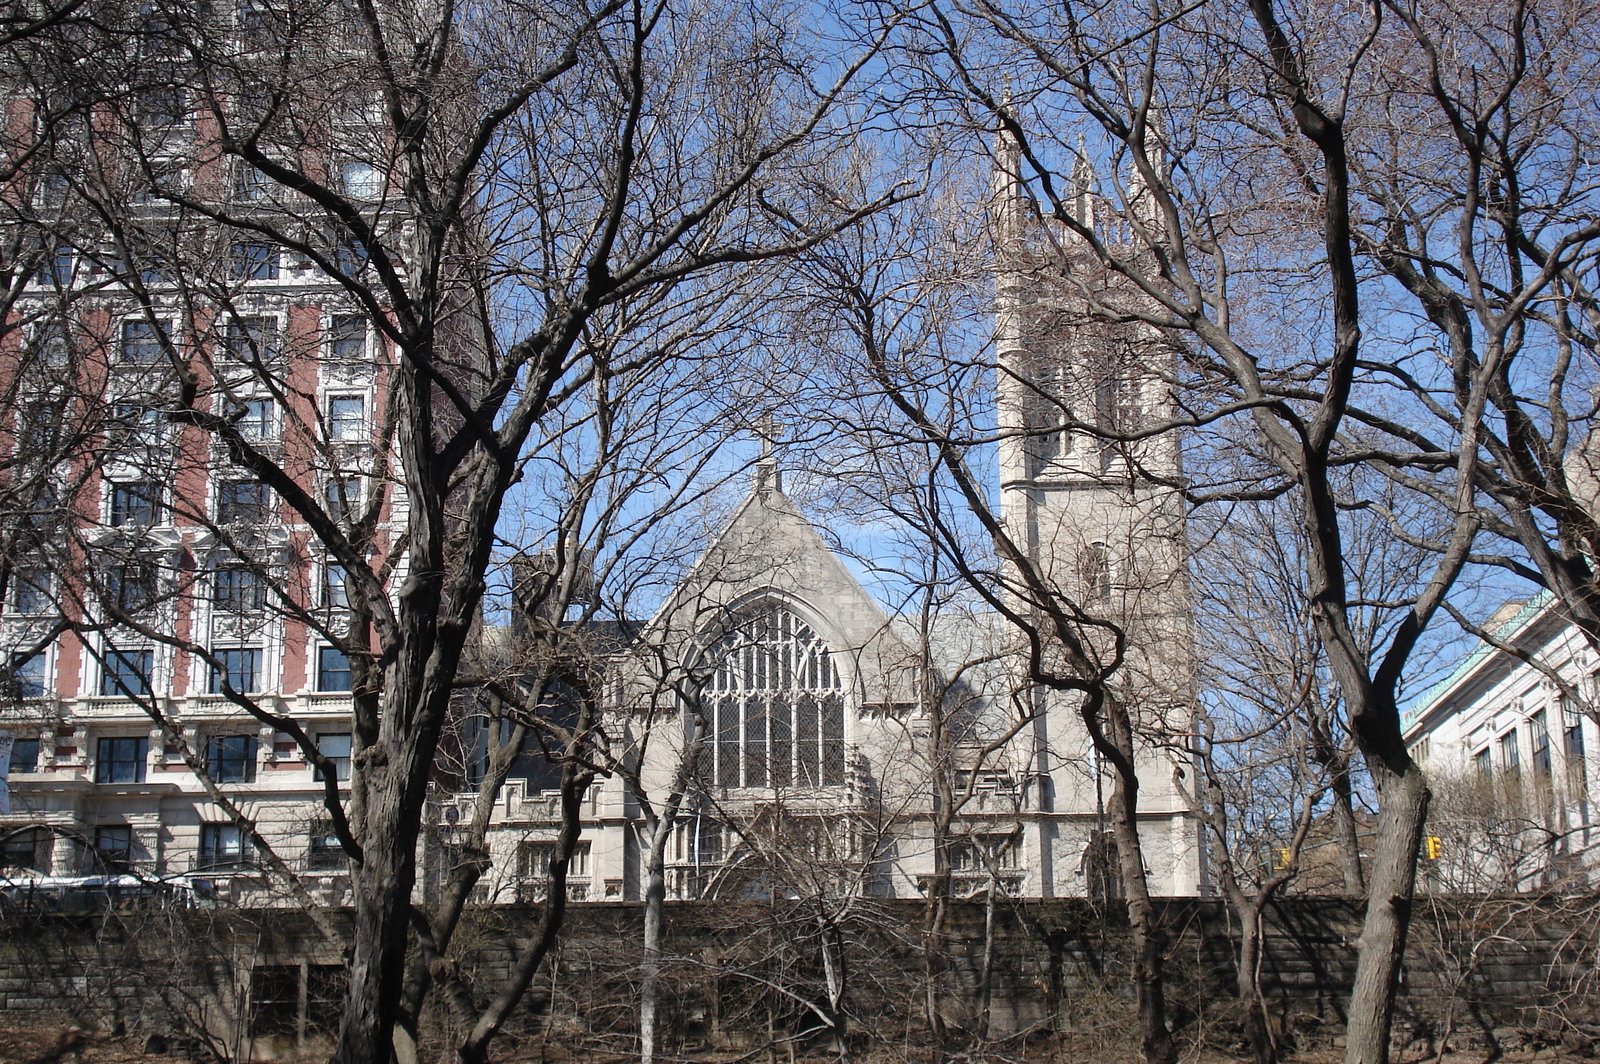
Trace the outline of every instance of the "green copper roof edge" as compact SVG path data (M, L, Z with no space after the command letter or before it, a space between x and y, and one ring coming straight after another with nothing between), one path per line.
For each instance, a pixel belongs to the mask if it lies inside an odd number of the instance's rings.
M1473 672L1490 656L1503 652L1480 638L1476 648L1443 679L1431 686L1416 705L1402 715L1402 730L1408 729L1431 710L1447 691ZM1547 589L1543 589L1508 620L1502 623L1493 634L1498 640L1508 639L1530 623L1554 601L1554 595Z

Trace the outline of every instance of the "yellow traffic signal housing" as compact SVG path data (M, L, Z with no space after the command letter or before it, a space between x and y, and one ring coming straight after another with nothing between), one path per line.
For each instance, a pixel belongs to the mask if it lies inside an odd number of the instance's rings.
M1438 860L1442 854L1442 841L1440 836L1430 836L1425 837L1425 847L1424 851L1428 860Z

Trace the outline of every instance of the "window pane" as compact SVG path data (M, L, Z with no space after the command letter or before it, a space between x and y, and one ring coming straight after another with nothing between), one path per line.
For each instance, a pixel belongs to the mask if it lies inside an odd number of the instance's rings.
M341 441L361 440L364 435L365 419L364 397L360 396L334 396L329 399L328 414L328 431L331 439Z
M129 320L123 322L121 328L121 356L123 361L131 364L146 365L154 364L164 359L163 333L156 323L146 320Z
M253 782L256 776L256 738L249 735L212 736L208 745L207 770L213 781L220 784L225 783Z
M213 602L216 609L230 613L253 613L265 607L265 585L256 572L250 569L239 567L228 567L217 570L213 576Z
M13 743L9 764L9 773L29 773L38 771L40 740L36 738L17 738Z
M268 518L269 508L268 490L264 483L252 480L222 481L217 487L217 520L219 524L239 524L258 523Z
M112 873L126 872L131 868L133 839L131 825L102 825L95 828L94 845L94 864L97 871Z
M113 485L111 490L110 511L110 524L114 527L148 526L155 523L161 495L159 486L150 482L127 482Z
M349 602L346 572L342 566L328 562L324 567L323 574L324 578L322 602L324 606L331 608L348 608Z
M334 360L344 362L359 362L365 360L366 348L366 320L359 315L342 315L332 318L329 356Z
M228 324L225 341L225 349L228 356L236 360L251 364L259 364L273 361L277 354L277 333L276 322L271 318L251 317L235 320Z
M14 611L22 615L37 616L52 613L54 602L52 592L53 584L52 573L49 569L28 567L15 570L13 576L12 602Z
M102 670L101 694L110 696L145 697L150 694L150 678L153 654L148 650L136 651L111 651L107 653Z
M352 736L348 733L326 733L318 736L317 745L319 754L333 762L337 779L342 781L350 779L350 771L352 751ZM319 769L314 775L319 780L324 779Z
M267 399L254 399L245 401L243 413L237 424L241 435L250 440L267 440L275 437L275 414L272 401Z
M24 657L20 656L14 657L10 678L10 696L18 698L42 698L46 692L46 656L42 653Z
M271 244L255 241L240 241L233 244L231 251L231 259L234 277L239 280L256 281L278 279L278 250Z
M260 676L261 650L254 648L231 648L213 651L218 663L212 670L212 693L221 693L224 688L223 680L236 692L249 694L260 690Z
M95 779L97 783L139 783L145 780L146 739L142 737L104 737L98 740L96 762Z

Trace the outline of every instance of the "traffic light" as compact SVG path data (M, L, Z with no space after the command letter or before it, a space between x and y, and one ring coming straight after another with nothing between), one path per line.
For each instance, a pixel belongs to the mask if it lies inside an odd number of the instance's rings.
M1438 860L1442 854L1442 841L1440 836L1429 836L1425 837L1425 843L1424 852L1428 860Z
M1289 868L1291 860L1291 849L1287 847L1282 847L1275 850L1276 857L1274 866L1276 870L1285 870Z

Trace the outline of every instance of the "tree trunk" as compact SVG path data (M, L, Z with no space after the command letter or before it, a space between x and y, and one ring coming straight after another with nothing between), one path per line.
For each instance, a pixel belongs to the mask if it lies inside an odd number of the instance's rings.
M349 993L339 1032L339 1043L333 1058L334 1064L390 1064L390 1042L405 970L411 896L415 873L415 825L420 818L404 815L405 776L386 767L367 776L365 784L366 816L372 824L393 825L392 830L364 832L362 863L352 870L353 906L352 952L349 967Z
M1381 760L1369 759L1369 768L1378 788L1380 813L1369 882L1369 894L1359 946L1359 958L1348 1010L1346 1064L1384 1064L1388 1061L1394 1002L1412 907L1417 855L1430 796L1424 775L1417 766L1408 763L1402 773L1395 774Z
M1238 998L1244 1009L1244 1028L1256 1064L1277 1064L1277 1047L1259 980L1259 970L1263 945L1261 922L1262 907L1246 902L1241 896L1235 909L1240 918L1240 938L1236 984Z
M660 960L665 892L664 851L666 843L665 832L659 830L653 834L645 894L643 940L644 954L641 969L640 1004L640 1064L653 1064L656 1050Z
M1117 844L1119 877L1124 890L1134 953L1133 975L1138 1007L1141 1053L1146 1064L1174 1064L1177 1052L1166 1024L1164 962L1167 945L1166 931L1149 892L1137 822L1138 782L1133 752L1134 741L1131 717L1118 698L1107 692L1101 701L1111 730L1110 744L1093 718L1092 701L1085 703L1085 716L1095 740L1114 768L1111 809L1113 833Z

